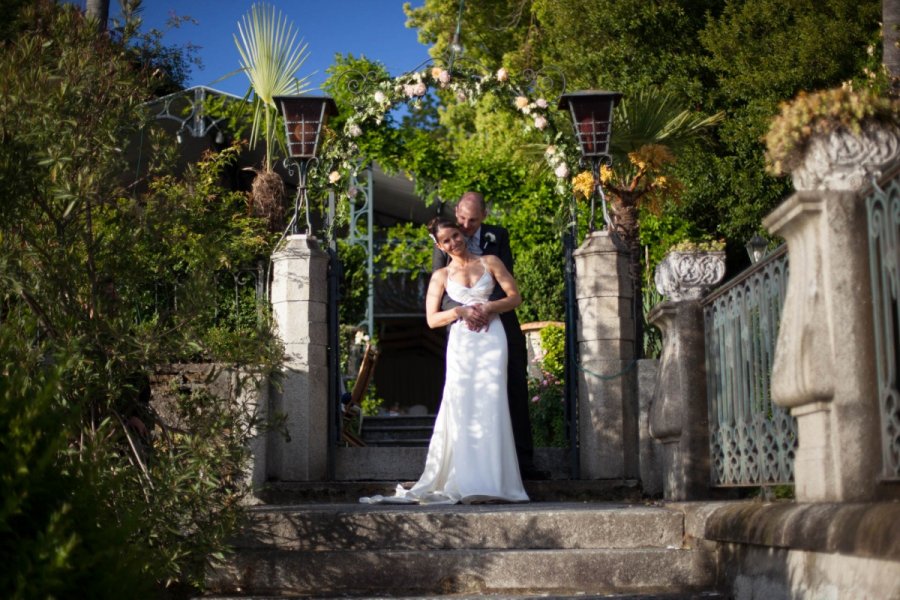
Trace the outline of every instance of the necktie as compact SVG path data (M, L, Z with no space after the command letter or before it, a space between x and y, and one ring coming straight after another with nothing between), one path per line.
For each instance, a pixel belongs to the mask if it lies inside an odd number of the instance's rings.
M478 237L474 236L467 239L467 248L469 252L475 255L482 255L482 250L478 242Z

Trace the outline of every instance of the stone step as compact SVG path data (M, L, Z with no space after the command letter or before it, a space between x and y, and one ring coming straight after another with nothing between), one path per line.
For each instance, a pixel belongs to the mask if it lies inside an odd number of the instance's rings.
M396 439L391 437L387 437L384 439L378 439L374 440L367 438L363 440L368 446L387 447L417 447L426 448L430 442L430 438L421 438L421 437L406 439Z
M364 426L362 430L362 439L367 442L388 441L424 440L426 446L430 439L432 432L432 427L410 426Z
M227 564L212 569L207 579L207 589L210 593L346 595L372 594L527 593L578 594L683 592L714 588L716 575L713 554L697 550L672 550L657 548L605 549L527 550L474 549L414 551L336 551L322 552L243 549Z
M411 478L403 478L390 481L291 482L270 482L256 495L268 505L303 505L327 503L338 504L355 504L361 496L391 495L399 481L410 487ZM635 503L641 500L640 484L635 480L569 480L561 479L546 481L525 481L524 485L533 505L540 502L626 502ZM413 477L419 476L421 466L414 472Z
M368 416L364 418L362 423L363 429L370 427L386 428L395 427L421 427L428 428L429 430L433 429L436 417L435 415L423 415L419 416L402 415L398 416Z
M442 506L348 504L283 507L262 506L251 509L249 524L234 542L236 548L319 552L336 551L422 551L435 550L626 549L647 548L678 549L682 547L684 516L680 511L651 506L619 504L529 503L523 504Z
M339 481L353 481L372 480L392 482L403 481L414 481L420 476L424 468L427 452L427 446L409 447L372 445L363 447L338 447L333 449L335 468L334 478ZM570 471L570 457L566 448L534 448L534 461L537 468L551 473L554 479L567 479Z
M600 595L579 593L575 595L521 594L494 594L462 595L458 594L446 595L442 594L403 596L403 600L481 600L485 598L492 600L731 600L731 596L715 590L701 590L685 592L668 592L649 594L604 594ZM264 596L258 595L224 596L205 596L193 600L308 600L309 596L305 595L273 596ZM353 600L397 600L397 596L370 595L353 596ZM347 596L335 597L326 597L316 596L317 600L347 600Z

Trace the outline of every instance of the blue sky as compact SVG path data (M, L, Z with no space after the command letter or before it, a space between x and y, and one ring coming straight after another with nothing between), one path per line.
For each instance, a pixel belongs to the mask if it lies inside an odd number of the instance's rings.
M406 18L402 10L403 0L269 0L291 20L308 47L309 56L299 72L299 76L310 75L311 92L316 92L326 77L325 70L331 65L336 53L359 55L382 62L391 74L395 76L414 69L428 58L427 47L418 43L416 30L405 28ZM204 66L203 70L194 69L188 85L205 85L240 96L245 94L249 85L246 76L240 73L221 81L216 81L239 68L239 55L233 39L242 16L249 12L253 2L246 0L144 0L143 16L145 29L153 27L163 30L170 14L187 15L196 19L197 25L187 24L166 33L164 40L168 45L192 43L200 47L199 54ZM118 13L118 0L111 0L111 17ZM421 6L425 0L409 0L412 6ZM76 4L84 5L84 0L76 0Z

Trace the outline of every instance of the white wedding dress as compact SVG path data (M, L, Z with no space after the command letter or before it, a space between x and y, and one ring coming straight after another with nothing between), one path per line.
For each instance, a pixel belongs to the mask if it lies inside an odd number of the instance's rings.
M486 331L471 331L461 319L450 326L447 350L445 387L428 451L423 474L409 491L398 485L395 496L362 498L361 502L384 503L450 504L497 501L525 502L529 500L522 483L517 460L507 397L507 340L502 323L495 316ZM464 305L480 304L487 301L496 284L486 266L485 273L471 289L448 278L445 290L452 299Z

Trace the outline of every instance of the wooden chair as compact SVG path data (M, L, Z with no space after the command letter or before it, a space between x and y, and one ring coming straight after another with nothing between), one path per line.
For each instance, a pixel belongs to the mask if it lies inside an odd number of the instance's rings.
M360 431L352 431L354 418L359 418L360 428L362 423L362 409L361 404L371 381L379 352L368 342L365 348L357 377L349 400L343 407L342 430L342 440L350 446L360 447L366 445L359 436Z

